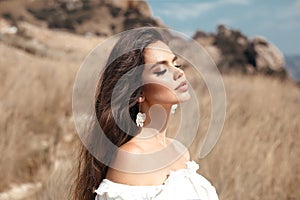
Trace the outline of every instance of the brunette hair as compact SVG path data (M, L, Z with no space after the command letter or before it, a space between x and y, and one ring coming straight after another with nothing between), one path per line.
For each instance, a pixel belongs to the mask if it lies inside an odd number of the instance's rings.
M94 106L97 120L105 136L117 147L119 147L134 137L138 132L138 127L131 121L135 121L138 111L138 99L142 91L142 86L137 88L131 95L129 99L129 105L125 105L126 102L122 101L130 90L130 88L134 88L133 84L142 85L142 77L143 67L138 67L144 65L144 49L150 44L159 40L164 41L163 37L156 29L147 27L132 30L123 33L113 48L107 61L103 75L99 79L95 96L95 104ZM108 168L107 163L102 162L91 154L91 153L82 143L79 159L77 176L73 188L73 199L78 200L94 200L96 195L94 191L105 177ZM114 157L115 150L108 148L108 145L104 142L99 141L96 146L97 150L106 160L111 161ZM97 140L101 137L98 130L95 125L93 130L86 132L88 140L92 141ZM117 99L113 99L117 104L117 108L112 108L112 93L117 89L118 93ZM122 87L116 89L117 85ZM115 118L114 112L118 114Z

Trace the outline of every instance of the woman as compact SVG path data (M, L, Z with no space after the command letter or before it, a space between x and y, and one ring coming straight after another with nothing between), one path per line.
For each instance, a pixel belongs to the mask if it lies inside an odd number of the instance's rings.
M112 50L107 62L106 67L98 84L95 102L95 110L98 122L104 134L118 148L114 149L108 147L107 142L101 142L97 143L102 156L100 161L93 156L85 147L82 148L81 159L79 165L79 173L76 181L75 200L87 200L124 199L128 200L139 199L218 199L215 189L205 178L195 172L199 167L194 161L190 161L190 156L188 151L181 143L166 136L170 113L174 112L174 105L188 101L190 96L185 75L177 61L177 56L172 53L160 33L153 28L141 28L122 35ZM96 140L99 136L94 133L90 140Z

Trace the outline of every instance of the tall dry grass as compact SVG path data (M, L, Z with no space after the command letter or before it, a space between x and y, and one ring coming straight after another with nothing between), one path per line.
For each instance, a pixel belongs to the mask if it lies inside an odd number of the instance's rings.
M65 118L70 117L71 113L70 104L72 99L67 96L70 89L71 84L66 82L70 78L66 68L57 69L57 63L46 59L38 59L18 50L0 44L0 53L7 59L0 62L6 62L1 64L1 72L5 73L3 84L1 84L1 116L0 121L2 129L1 132L1 151L3 155L1 158L1 176L1 189L4 190L11 183L34 182L43 179L50 168L53 159L52 155L55 151L55 147L62 136L62 131L66 125L60 122Z
M282 81L271 77L259 76L245 76L236 74L223 76L226 91L227 101L226 118L221 137L211 153L204 160L198 160L200 164L200 168L199 172L211 180L217 189L220 199L300 199L300 173L299 169L300 163L300 114L300 88L289 81ZM202 118L204 123L200 130L200 136L206 132L210 115L209 109L205 109L209 98L206 92L202 106L203 107ZM198 156L194 153L199 151L199 136L190 148L193 153L193 158L197 160Z
M76 73L80 65L84 58L91 49L103 39L99 38L92 38L88 39L66 33L51 31L33 26L25 22L19 24L22 31L22 35L16 36L10 36L10 42L4 41L0 42L0 51L2 58L0 61L0 72L1 76L0 83L0 110L1 114L0 121L1 133L0 148L2 156L0 158L0 198L9 199L14 199L6 194L25 183L43 183L42 189L49 193L50 183L55 189L51 192L58 194L62 191L66 191L70 184L67 183L66 176L57 176L57 173L61 173L61 168L65 170L74 168L73 164L68 164L75 154L71 151L76 140L75 129L72 118L72 88ZM38 198L31 194L34 188L29 191L22 191L24 198ZM62 182L66 181L66 188L53 182L59 178ZM28 47L28 43L31 43L30 48L38 54L31 54L26 51ZM19 41L16 49L13 41ZM28 41L24 43L20 42L26 37ZM39 197L47 196L39 192Z
M76 157L79 141L76 135L72 117L71 102L73 82L77 71L84 57L101 39L89 39L60 32L51 31L24 24L25 29L38 42L46 47L42 57L38 55L33 55L0 42L0 53L4 59L0 59L1 82L0 89L0 108L1 112L0 121L1 133L0 148L2 155L0 159L0 189L2 193L8 191L13 184L30 183L43 183L37 194L33 194L27 191L19 199L66 199L75 173ZM200 166L199 172L209 179L216 188L221 200L244 199L300 199L300 174L299 170L300 162L299 156L300 152L299 142L300 118L299 114L300 88L290 82L263 76L245 76L237 74L223 75L227 99L226 119L221 137L212 152L204 160L198 160L199 145L208 127L210 117L210 97L203 82L199 81L201 116L201 124L198 136L194 141L190 148L193 159L199 162Z

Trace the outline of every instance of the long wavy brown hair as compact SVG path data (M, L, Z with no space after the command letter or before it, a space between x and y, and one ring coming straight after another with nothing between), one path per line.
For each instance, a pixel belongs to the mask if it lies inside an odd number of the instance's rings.
M136 116L139 110L138 105L138 99L142 91L142 77L143 67L136 67L144 65L144 49L150 44L159 40L164 41L163 36L154 28L146 27L133 30L128 33L121 34L119 39L113 48L106 63L105 69L100 78L97 87L95 97L95 102L94 106L97 120L104 134L115 146L119 147L130 140L138 133L139 129L132 121L135 122ZM86 147L87 146L82 144L79 158L78 169L78 173L73 186L72 198L75 200L94 200L96 195L94 191L105 177L108 167L107 163L100 162ZM114 157L115 150L108 147L108 145L100 140L97 144L97 150L105 160L111 161ZM85 133L91 142L97 140L101 137L98 129L94 125L94 129ZM124 104L127 102L122 101L126 96L130 88L134 88L134 84L141 85L131 95L129 99L129 106ZM112 106L112 96L113 90L116 90L116 85L122 86L117 88L118 92L117 98L113 99L117 104L117 110L113 110ZM117 113L117 116L113 112ZM121 124L122 128L119 127Z

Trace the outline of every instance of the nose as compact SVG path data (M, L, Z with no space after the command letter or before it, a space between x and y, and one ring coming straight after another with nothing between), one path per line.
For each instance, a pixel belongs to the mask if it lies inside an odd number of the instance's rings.
M180 78L184 75L184 73L181 69L174 67L174 80L176 80Z

